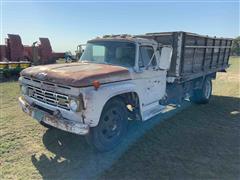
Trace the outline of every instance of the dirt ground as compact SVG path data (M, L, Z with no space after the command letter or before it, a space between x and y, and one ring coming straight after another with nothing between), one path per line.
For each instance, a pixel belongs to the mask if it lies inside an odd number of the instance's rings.
M94 152L86 143L84 138L76 135L57 130L48 130L40 125L30 117L21 112L16 99L19 95L19 88L17 82L0 83L1 114L0 119L0 179L117 179L209 179L222 179L231 180L240 179L240 86L240 58L231 58L231 68L229 68L228 73L219 73L217 79L213 83L214 88L212 98L209 104L205 105L196 105L186 102L182 107L164 114L161 114L144 123L130 122L129 127L129 131L125 140L117 149L111 152L102 154Z

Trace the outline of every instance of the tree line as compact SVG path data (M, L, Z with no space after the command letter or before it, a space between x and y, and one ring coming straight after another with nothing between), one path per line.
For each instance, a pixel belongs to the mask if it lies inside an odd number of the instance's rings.
M239 36L233 40L231 51L231 55L236 56L240 56L240 36Z

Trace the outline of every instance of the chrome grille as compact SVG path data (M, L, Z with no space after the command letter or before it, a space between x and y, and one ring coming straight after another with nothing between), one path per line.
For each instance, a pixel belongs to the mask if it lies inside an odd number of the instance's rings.
M70 110L69 105L69 97L66 95L62 94L47 90L39 88L40 87L36 87L30 86L28 84L29 96L35 99L45 103L48 104L58 107L68 110Z

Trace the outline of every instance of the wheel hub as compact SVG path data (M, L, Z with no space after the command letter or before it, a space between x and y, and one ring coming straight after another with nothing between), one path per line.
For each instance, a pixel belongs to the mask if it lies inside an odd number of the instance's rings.
M110 139L118 135L120 133L118 133L120 128L118 124L119 124L119 121L121 121L121 117L117 112L117 111L112 110L110 111L109 112L105 114L104 120L102 126L103 128L102 133L104 138Z

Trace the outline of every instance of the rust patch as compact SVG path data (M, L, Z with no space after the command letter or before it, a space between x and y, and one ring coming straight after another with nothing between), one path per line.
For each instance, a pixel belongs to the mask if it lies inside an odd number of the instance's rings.
M54 83L67 85L75 87L80 87L91 86L93 81L96 80L103 84L106 83L122 81L131 79L130 73L129 73L128 69L120 66L109 65L105 64L83 63L73 63L69 64L59 64L40 66L31 67L26 69L21 72L21 75L34 78L41 80L52 82Z

